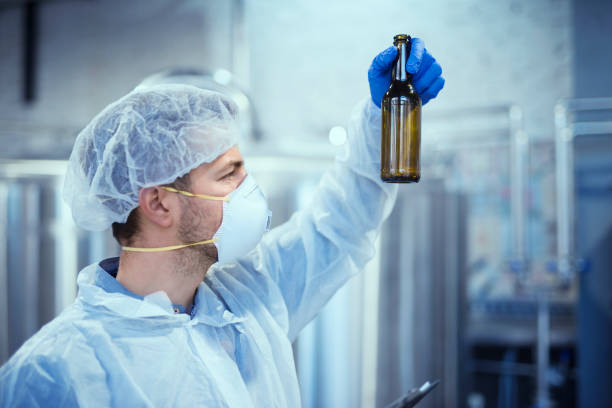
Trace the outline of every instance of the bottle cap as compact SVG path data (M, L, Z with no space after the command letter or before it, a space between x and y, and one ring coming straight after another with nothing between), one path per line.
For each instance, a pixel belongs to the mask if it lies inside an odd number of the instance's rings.
M410 36L406 34L398 34L394 36L394 43L396 43L400 41L410 41Z

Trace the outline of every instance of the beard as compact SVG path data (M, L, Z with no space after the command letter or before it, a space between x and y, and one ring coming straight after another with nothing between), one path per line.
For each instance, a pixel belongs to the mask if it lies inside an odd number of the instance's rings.
M183 210L177 231L177 237L179 242L184 243L191 243L209 239L213 236L215 231L211 231L205 222L210 219L211 215L189 202L189 198L184 200L181 198ZM203 279L210 265L218 261L218 250L214 243L186 247L177 254L177 270L181 273L185 275L201 274Z

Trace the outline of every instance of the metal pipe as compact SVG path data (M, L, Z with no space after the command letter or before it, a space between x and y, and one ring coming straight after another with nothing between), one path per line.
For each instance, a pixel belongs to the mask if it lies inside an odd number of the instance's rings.
M557 270L561 279L566 282L574 278L575 268L575 259L574 227L575 223L574 202L575 187L574 172L574 156L573 143L576 138L592 135L604 135L612 133L612 122L606 121L587 121L570 123L570 116L573 112L600 111L612 110L612 98L591 98L563 101L559 102L555 107L555 149L556 171L556 211L557 233Z
M523 129L523 114L521 108L516 105L502 105L480 108L467 108L454 111L441 111L428 114L428 118L444 120L455 117L464 119L465 115L486 117L493 114L505 117L508 125L502 128L496 127L492 130L488 128L474 129L453 129L451 138L440 138L444 131L434 130L429 132L428 138L432 139L436 138L441 139L433 146L424 146L425 153L464 149L483 149L509 146L509 155L510 169L509 173L510 183L510 200L512 233L511 256L511 267L513 271L519 273L519 278L522 282L526 277L528 267L527 262L527 235L525 226L527 222L527 201L526 197L527 189L529 141L528 135ZM498 137L494 139L490 138L492 131Z
M78 272L78 233L76 227L72 221L70 208L63 201L61 195L63 179L55 178L55 219L53 225L53 235L55 242L55 294L54 303L55 313L58 314L74 301L77 293L76 283L76 276Z
M362 342L361 373L361 408L367 408L376 407L378 352L378 341L379 325L378 316L380 303L379 298L380 268L381 239L379 236L375 243L376 248L374 257L367 265L361 275L363 280L363 311Z
M9 304L8 297L9 293L8 280L8 275L7 240L4 240L4 243L0 244L0 365L4 363L9 357L9 321L8 310ZM0 233L7 237L8 221L7 203L8 197L8 183L0 182Z
M0 177L9 178L22 178L32 176L62 176L66 173L67 161L61 160L0 160Z
M538 297L537 333L537 385L536 400L538 408L546 408L551 406L551 401L549 397L548 390L549 352L550 321L548 296L543 290Z
M555 116L555 149L556 171L556 189L557 243L557 270L562 280L570 280L572 275L571 260L573 256L573 194L574 190L573 169L573 151L572 147L573 137L573 133L569 123L567 101L556 104L554 112Z
M512 269L519 274L519 279L524 280L527 268L526 263L527 258L526 251L526 235L525 231L526 217L526 207L527 203L525 194L527 182L526 178L528 173L528 147L529 143L527 134L522 130L522 111L518 106L512 106L509 112L510 126L511 135L510 133L510 164L511 168L510 177L512 236Z
M23 291L22 295L26 298L22 302L24 308L20 313L24 320L24 338L27 339L39 329L39 312L38 307L33 307L29 300L33 297L37 297L40 285L40 243L41 239L40 234L41 212L40 206L41 196L40 187L34 183L28 182L23 185L21 200L23 207L22 227L23 250L19 255L22 267Z
M604 97L602 98L587 98L573 99L565 101L568 110L573 111L599 111L612 110L612 97Z

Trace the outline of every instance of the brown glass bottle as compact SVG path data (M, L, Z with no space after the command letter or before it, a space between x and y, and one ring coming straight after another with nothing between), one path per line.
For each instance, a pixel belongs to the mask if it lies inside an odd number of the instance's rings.
M410 53L411 41L410 35L400 34L394 37L394 45L398 51L392 72L392 78L391 83L382 100L381 108L382 112L381 157L381 179L386 182L397 183L403 183L418 182L420 178L421 109L421 101L412 84L412 75L406 71L406 62Z

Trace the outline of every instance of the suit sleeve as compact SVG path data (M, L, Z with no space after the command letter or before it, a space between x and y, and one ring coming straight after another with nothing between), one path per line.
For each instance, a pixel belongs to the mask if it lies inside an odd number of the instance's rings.
M255 293L255 297L264 303L292 341L296 338L300 330L311 321L337 290L362 269L375 253L374 244L383 222L390 213L397 197L397 185L382 182L380 178L380 133L381 121L380 110L369 98L355 108L348 129L348 140L343 149L336 157L333 167L324 174L307 206L293 215L290 220L267 233L257 247L247 256L240 260L234 270L227 271Z

